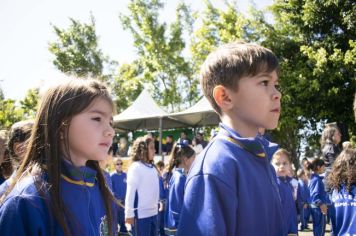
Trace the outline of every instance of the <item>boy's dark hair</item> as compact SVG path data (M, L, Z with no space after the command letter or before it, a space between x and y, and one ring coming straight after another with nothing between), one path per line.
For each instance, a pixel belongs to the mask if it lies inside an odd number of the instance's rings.
M255 76L261 73L269 73L275 70L278 72L279 65L278 60L272 51L257 44L241 42L234 42L223 45L213 52L209 54L201 68L200 77L200 81L203 92L216 112L221 116L221 110L213 98L213 91L216 86L221 85L229 89L238 90L238 82L242 77L251 76Z
M12 157L16 156L14 148L14 144L18 142L20 143L24 142L28 140L31 134L32 129L34 122L33 120L26 120L24 121L20 121L13 124L10 129L9 136L8 145L9 153Z
M340 190L341 186L345 185L347 191L349 192L351 189L351 185L352 185L356 184L356 150L352 148L350 148L341 152L339 156L338 156L333 164L332 170L328 176L327 179L328 184L333 188Z

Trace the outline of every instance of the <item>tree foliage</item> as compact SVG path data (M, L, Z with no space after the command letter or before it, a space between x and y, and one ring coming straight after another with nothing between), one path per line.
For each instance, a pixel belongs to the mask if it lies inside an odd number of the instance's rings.
M318 148L319 131L317 125L321 121L337 121L348 125L352 132L356 131L352 114L352 101L356 86L355 69L356 58L355 41L355 26L354 22L356 6L352 1L313 1L309 0L299 1L288 1L276 0L272 8L275 19L275 23L266 43L281 58L281 81L283 89L284 101L283 109L287 109L284 115L297 117L300 124L296 128L302 128L306 127L313 130L307 137L309 144Z
M49 43L49 51L55 56L53 63L59 70L67 74L79 77L92 77L102 79L104 79L103 73L104 63L108 61L98 46L98 38L95 31L95 21L92 15L90 24L81 23L75 19L70 19L71 25L66 29L61 29L57 26L53 26L54 31L57 36L57 40Z
M120 14L120 19L124 28L130 31L134 39L134 45L137 50L138 57L135 65L140 73L138 76L144 84L149 85L153 91L154 98L163 106L168 106L171 111L179 110L180 106L185 103L190 103L197 99L197 79L192 76L193 72L188 58L183 55L183 51L187 47L183 35L186 30L191 28L185 24L191 20L188 7L182 3L177 7L175 21L170 24L160 22L159 17L159 11L163 9L163 3L158 0L131 0L128 5L129 15Z
M39 96L39 88L36 88L28 90L24 99L20 101L20 106L23 110L25 118L26 119L31 119L35 118L38 104L39 102L40 97Z

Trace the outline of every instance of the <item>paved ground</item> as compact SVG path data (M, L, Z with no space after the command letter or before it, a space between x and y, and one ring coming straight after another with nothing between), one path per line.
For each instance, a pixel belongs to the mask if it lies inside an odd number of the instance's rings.
M299 236L313 236L312 228L312 224L307 224L309 225L309 229L311 230L307 231L299 231ZM325 236L330 236L330 226L328 223L326 226L326 231Z

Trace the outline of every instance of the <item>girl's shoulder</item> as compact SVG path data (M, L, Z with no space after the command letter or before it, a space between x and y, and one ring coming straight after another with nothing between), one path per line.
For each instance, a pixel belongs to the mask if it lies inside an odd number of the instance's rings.
M15 185L11 192L9 193L4 201L1 205L0 207L2 208L6 206L15 206L19 207L19 204L25 205L29 204L34 205L38 207L43 204L44 196L40 194L38 190L35 182L33 177L31 176L27 176L22 179L17 183ZM46 194L46 191L43 192ZM45 185L41 186L42 187Z

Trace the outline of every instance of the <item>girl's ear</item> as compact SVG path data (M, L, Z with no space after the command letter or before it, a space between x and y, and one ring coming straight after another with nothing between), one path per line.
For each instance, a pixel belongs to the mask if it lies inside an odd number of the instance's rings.
M232 100L230 96L230 90L229 90L225 87L221 85L218 85L214 87L213 91L213 95L214 99L217 104L221 109L222 110L229 110L233 107Z

